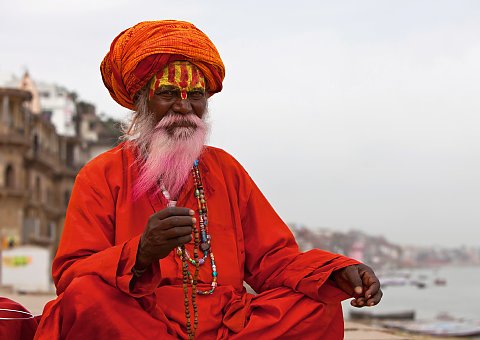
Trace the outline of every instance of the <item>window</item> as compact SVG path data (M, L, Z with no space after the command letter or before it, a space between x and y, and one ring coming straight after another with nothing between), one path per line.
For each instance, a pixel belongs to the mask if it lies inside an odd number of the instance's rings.
M41 199L41 181L39 176L37 176L35 180L35 197L37 201L40 201Z
M8 164L5 170L5 187L9 188L13 188L15 187L15 183L14 172L13 168L11 164Z
M67 150L66 164L67 166L72 167L74 166L74 144L70 143L67 143L67 145L66 152Z
M53 114L53 111L51 110L43 110L41 113L41 115L42 119L47 121L51 121L51 118Z
M37 155L39 150L39 138L37 134L35 134L33 138L33 151L34 155Z
M54 222L50 222L49 221L48 226L45 237L46 236L49 240L55 240L56 236L56 223Z

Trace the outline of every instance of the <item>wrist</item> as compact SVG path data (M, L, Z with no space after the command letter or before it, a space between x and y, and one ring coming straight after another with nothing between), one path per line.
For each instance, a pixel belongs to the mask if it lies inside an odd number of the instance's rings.
M144 271L152 264L152 260L151 259L145 251L144 249L143 242L142 243L143 239L142 237L139 242L139 245L137 251L136 257L136 261L134 267L137 271Z

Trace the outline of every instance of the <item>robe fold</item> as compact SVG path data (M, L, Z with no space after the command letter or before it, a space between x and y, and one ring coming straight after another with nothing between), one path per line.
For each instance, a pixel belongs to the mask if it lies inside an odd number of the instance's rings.
M58 297L46 305L36 336L37 339L80 338L92 337L147 338L161 334L165 338L186 338L185 318L181 260L175 251L151 266L134 285L130 285L140 237L151 214L166 207L167 201L163 195L150 192L133 201L133 188L139 172L134 149L126 142L92 160L77 175L67 213L63 234L53 265L53 275ZM231 156L221 149L207 146L198 161L208 207L208 228L218 273L218 286L212 295L197 296L199 322L196 337L200 339L247 339L257 335L263 338L288 338L296 334L312 334L310 338L343 339L343 328L340 301L349 297L328 278L333 271L359 262L343 256L316 249L301 253L291 232L274 210L242 166ZM198 210L191 175L179 195L177 206ZM209 289L212 278L210 259L200 268L198 289ZM259 295L248 294L243 285L245 280ZM185 246L193 255L193 241Z
M16 302L4 297L0 297L0 339L31 340L33 338L38 325L37 318L32 315L25 307Z

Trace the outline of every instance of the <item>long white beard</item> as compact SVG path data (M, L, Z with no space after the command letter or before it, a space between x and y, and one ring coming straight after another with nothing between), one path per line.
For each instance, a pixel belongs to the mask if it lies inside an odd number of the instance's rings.
M200 155L204 147L207 137L209 129L208 124L197 116L192 114L185 116L176 114L172 114L162 118L155 128L151 131L149 136L142 136L141 139L147 142L146 155L140 156L142 158L139 177L134 186L134 200L153 188L155 192L160 191L162 184L170 195L171 199L176 199L191 171L194 162Z

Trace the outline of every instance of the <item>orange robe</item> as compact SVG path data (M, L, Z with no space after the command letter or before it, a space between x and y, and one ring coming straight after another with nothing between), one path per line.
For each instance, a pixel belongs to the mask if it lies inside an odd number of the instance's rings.
M53 265L53 275L59 297L46 305L35 339L79 339L100 338L109 339L186 338L184 300L182 281L181 259L172 251L170 255L156 263L130 288L131 270L135 262L139 239L151 214L166 207L167 201L163 196L150 193L133 202L132 190L138 171L133 150L122 144L89 162L78 174L71 197L62 238ZM276 213L244 169L232 156L217 148L209 147L201 155L199 164L209 211L208 227L218 273L218 286L212 295L198 296L199 327L195 336L200 339L251 339L257 335L263 339L302 337L310 339L343 339L343 322L340 301L349 297L328 280L332 271L358 262L340 255L316 249L301 254L289 229ZM193 192L193 181L191 175L179 196L177 206L197 209L197 202ZM209 289L211 280L210 260L200 268L199 289ZM247 293L243 285L244 280L259 294L255 296ZM192 243L186 247L192 253Z

